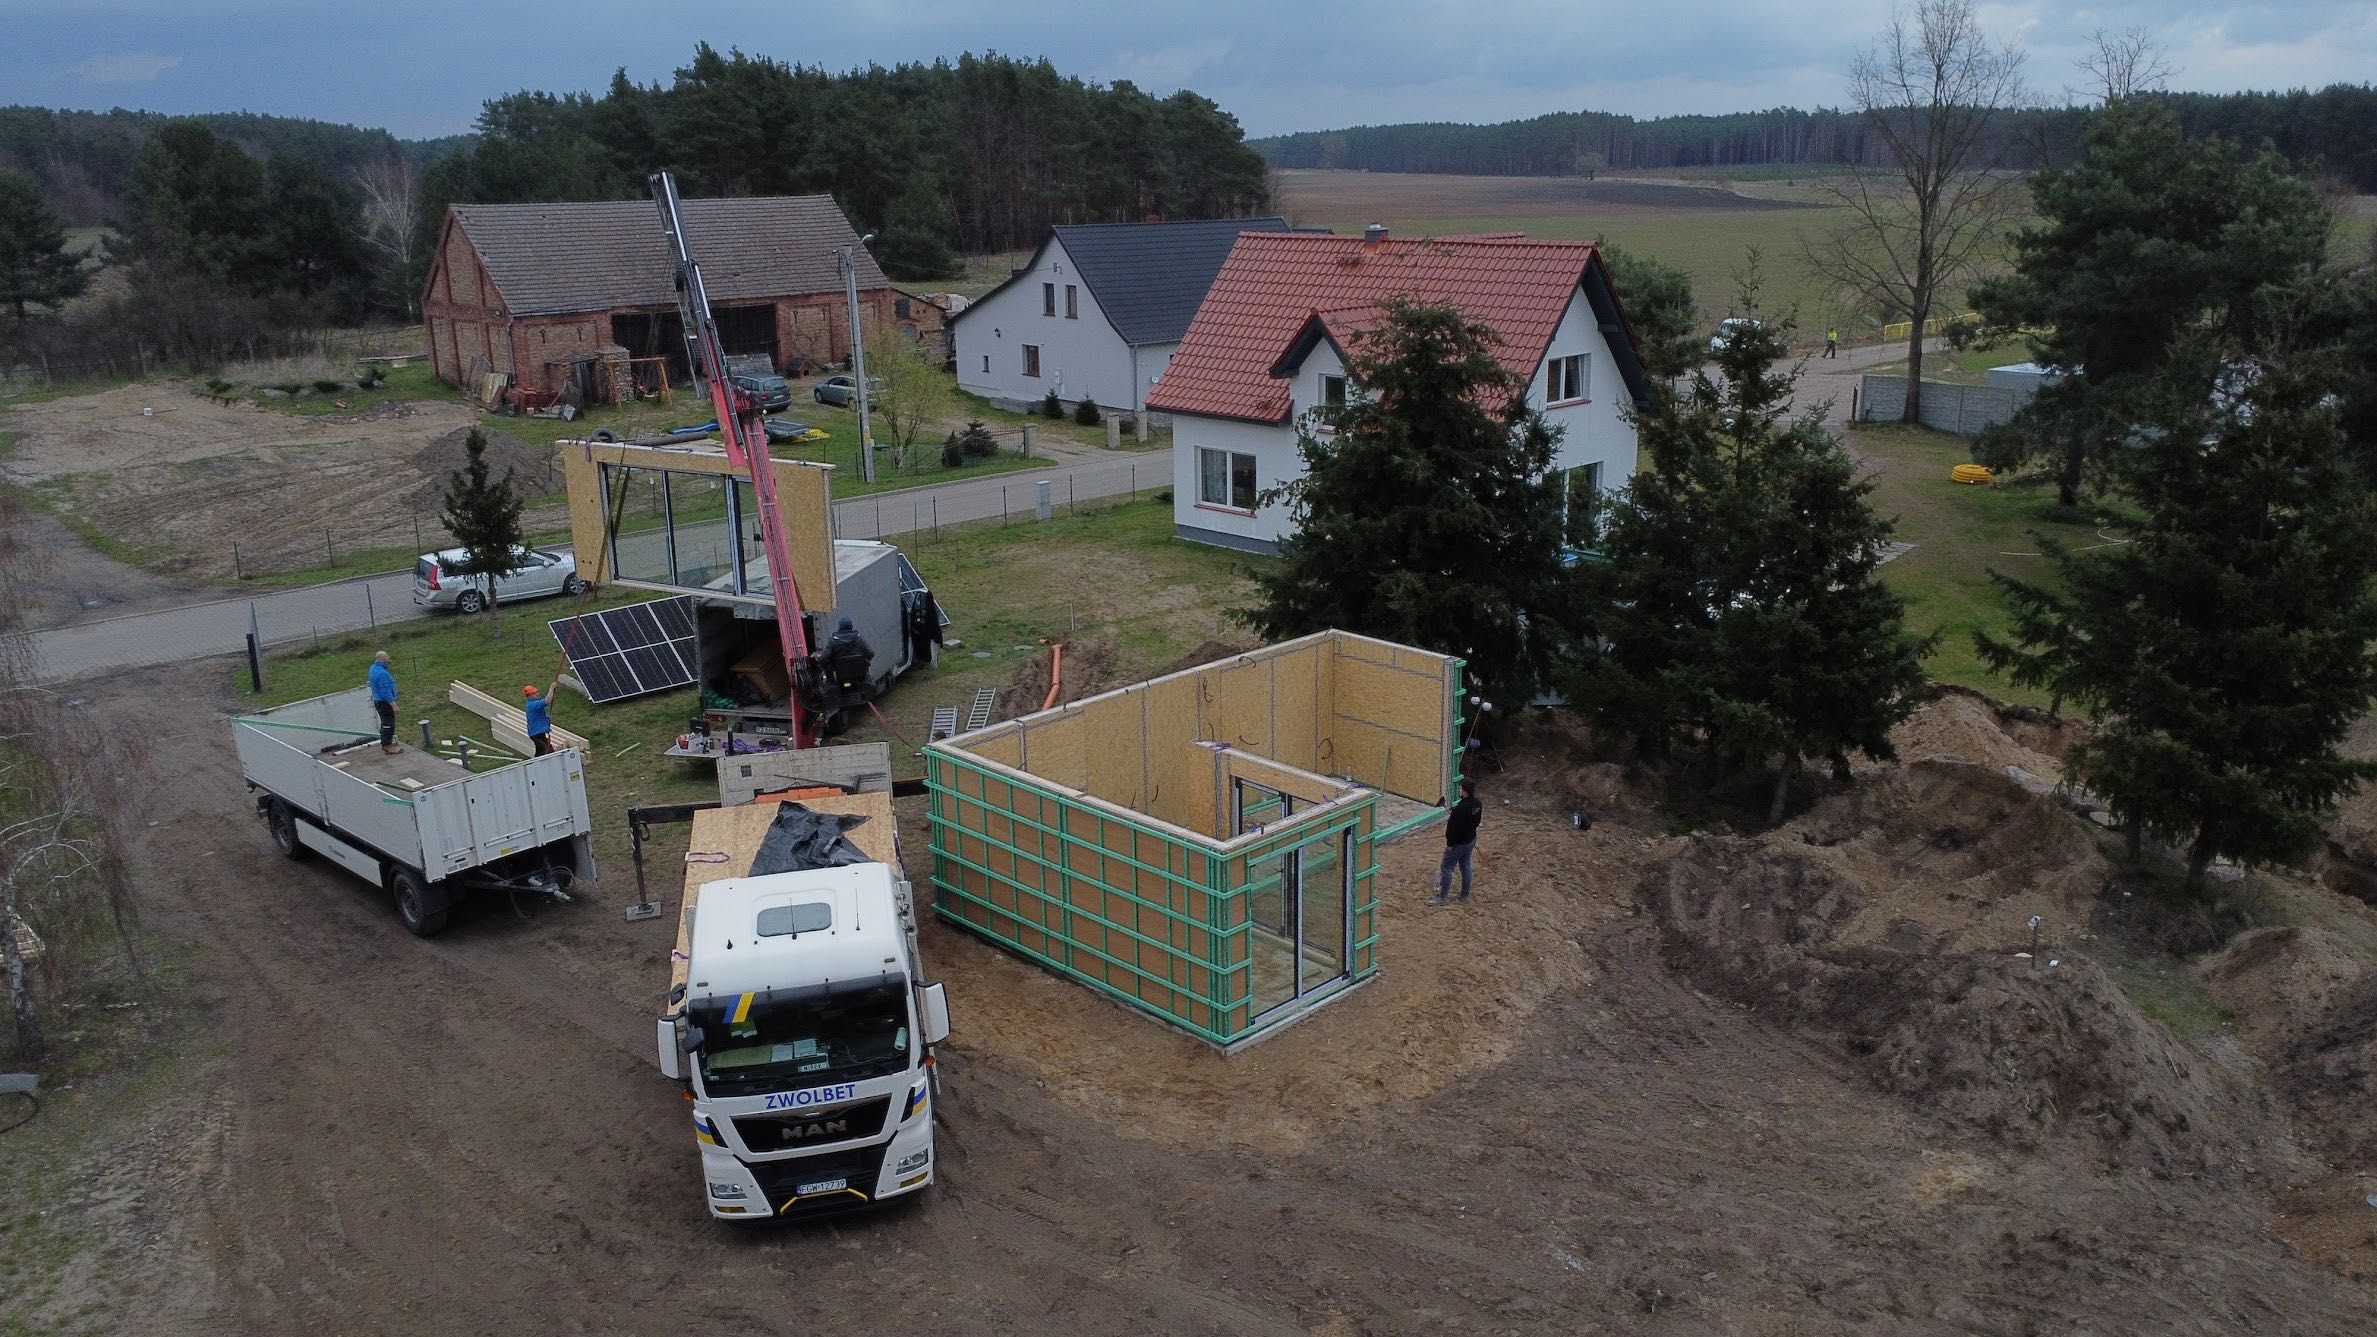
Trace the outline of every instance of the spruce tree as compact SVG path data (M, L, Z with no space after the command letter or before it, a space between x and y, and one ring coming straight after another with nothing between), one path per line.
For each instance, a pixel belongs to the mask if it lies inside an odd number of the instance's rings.
M1494 333L1451 307L1397 298L1382 304L1383 322L1349 349L1347 375L1354 390L1343 407L1314 410L1326 436L1307 426L1298 435L1305 476L1262 494L1262 506L1286 505L1293 524L1275 567L1256 572L1260 602L1240 616L1274 640L1337 627L1466 658L1474 699L1530 700L1544 681L1570 612L1572 579L1563 562L1563 483L1551 470L1559 432L1526 403L1526 383L1496 360Z
M45 204L35 180L18 172L0 171L0 306L9 310L20 325L28 318L28 306L59 307L86 291L91 277L81 258L68 250L65 232L60 220Z
M2027 406L2009 432L1992 435L1987 461L2013 467L2038 458L2053 468L2062 505L2072 506L2159 391L2158 379L2186 334L2207 328L2233 336L2251 320L2257 294L2298 282L2321 258L2330 220L2316 190L2272 150L2247 158L2231 142L2191 138L2160 102L2124 97L2093 119L2080 160L2068 170L2043 169L2031 183L2039 225L2017 237L2013 270L1974 287L1971 299L1992 330L2027 336L2035 360L2065 374Z
M2069 769L2129 824L2186 846L2186 895L2200 899L2213 858L2272 863L2306 851L2335 802L2377 766L2343 758L2338 745L2377 695L2377 497L2345 441L2333 348L2220 358L2199 353L2165 377L2151 417L2128 436L2119 476L2140 515L2121 530L2122 544L2079 550L2042 540L2058 579L2034 584L1992 571L2014 617L2009 638L1975 637L1991 665L2093 715L2100 733L2075 752Z
M1599 724L1623 733L1654 754L1697 739L1714 778L1780 763L1768 819L1781 820L1802 758L1825 758L1841 768L1852 750L1887 759L1893 755L1888 731L1914 707L1930 642L1905 628L1903 603L1877 576L1892 527L1870 508L1871 485L1814 414L1787 418L1796 371L1777 371L1792 325L1756 316L1730 328L1716 359L1720 377L1697 371L1687 392L1659 403L1638 422L1644 461L1629 485L1607 503L1601 561L1583 568L1583 600L1604 648L1565 674L1572 701ZM1754 281L1737 305L1757 312Z
M508 468L500 479L492 477L483 431L473 427L465 440L466 463L450 476L443 497L442 521L465 554L464 575L481 583L491 621L491 635L501 635L496 581L515 569L515 554L524 542L521 520L524 504Z

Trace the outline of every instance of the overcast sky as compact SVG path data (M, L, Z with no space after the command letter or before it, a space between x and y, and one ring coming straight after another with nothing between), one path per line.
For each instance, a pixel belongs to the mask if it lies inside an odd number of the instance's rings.
M408 138L467 131L484 99L518 90L600 90L620 65L638 82L665 81L699 41L833 69L986 51L1050 58L1061 71L1103 81L1129 79L1160 95L1186 86L1215 99L1253 135L1414 120L1494 121L1578 108L1653 115L1837 104L1850 58L1885 22L1889 0L1707 4L1704 0L1367 0L1194 0L1155 4L1033 0L720 0L695 4L610 0L405 0L385 5L304 0L0 0L0 102L98 109L121 106L176 113L246 110L386 127ZM2377 79L2377 5L2365 0L2267 0L2257 5L2168 0L2149 4L1985 3L1984 26L2028 51L2031 82L2052 96L2083 81L2072 65L2092 29L2150 24L2168 49L2177 88L2227 91Z

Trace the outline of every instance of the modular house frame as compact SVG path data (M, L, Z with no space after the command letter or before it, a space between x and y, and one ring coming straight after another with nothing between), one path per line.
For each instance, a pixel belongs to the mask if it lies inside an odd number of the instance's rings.
M1455 658L1329 630L927 745L927 783L935 908L940 917L1227 1050L1246 1044L1369 979L1377 970L1375 845L1438 818L1458 783L1464 664Z

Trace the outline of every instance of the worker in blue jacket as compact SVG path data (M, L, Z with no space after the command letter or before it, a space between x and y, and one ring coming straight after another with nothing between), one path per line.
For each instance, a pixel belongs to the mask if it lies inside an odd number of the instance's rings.
M384 650L376 654L367 674L370 697L379 721L381 746L385 753L396 754L402 750L395 740L397 687L390 666L390 655Z
M535 756L543 756L555 751L550 737L552 726L549 711L550 690L543 692L533 684L523 685L525 728Z

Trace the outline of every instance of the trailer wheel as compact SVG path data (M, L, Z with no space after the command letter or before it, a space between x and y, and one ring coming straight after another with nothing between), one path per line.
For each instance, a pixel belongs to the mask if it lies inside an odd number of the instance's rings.
M283 799L275 797L268 800L266 814L269 831L276 846L285 857L292 861L303 862L311 856L312 851L300 842L294 813Z
M420 873L408 867L395 866L389 876L389 886L398 917L408 932L420 937L433 936L445 926L450 902L443 889L431 886Z

